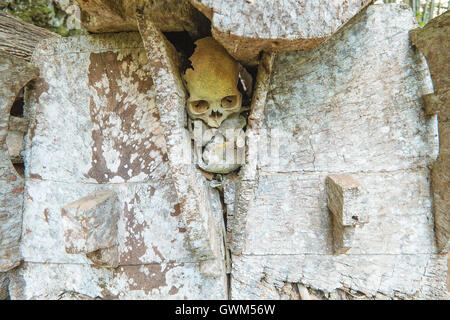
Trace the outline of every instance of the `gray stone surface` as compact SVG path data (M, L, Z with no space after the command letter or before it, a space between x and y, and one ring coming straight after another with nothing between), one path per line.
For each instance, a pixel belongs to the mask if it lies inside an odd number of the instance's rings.
M144 182L149 180L152 171L162 164L165 153L164 138L161 131L152 90L152 79L148 73L145 52L139 49L142 45L138 34L131 33L126 36L108 35L101 37L76 37L59 41L44 42L36 51L34 62L40 69L40 78L36 85L36 97L40 107L31 109L32 118L29 150L27 178L68 182L103 183ZM61 99L65 102L64 107L60 107ZM121 42L125 36L128 42Z
M0 53L0 142L0 272L4 272L19 265L22 258L19 250L21 229L24 180L14 168L11 161L10 152L7 142L11 107L20 91L26 84L37 76L37 69L25 60L4 53Z
M232 234L232 298L280 298L279 291L288 283L298 283L328 298L343 298L339 291L365 298L418 298L443 299L448 297L445 287L446 265L444 256L438 255L435 242L429 165L438 157L436 117L427 117L424 112L422 95L433 89L424 57L409 46L408 31L417 26L408 7L393 5L370 5L325 43L312 51L279 53L275 59L264 111L254 110L255 119L248 132L248 158L242 172L242 180L238 194L242 195L235 206ZM333 255L331 216L328 211L325 181L330 174L351 174L364 188L360 201L365 207L368 223L354 226L353 243L346 255Z
M10 159L13 164L23 164L23 158L22 153L24 150L24 137L28 130L28 119L22 117L10 116L9 120L8 133L6 139L6 143L8 150ZM23 97L17 97L17 99L26 99L25 89Z
M321 0L317 1L295 0L274 1L256 0L219 1L211 0L191 0L191 3L207 16L211 20L212 34L235 58L245 63L256 64L258 55L262 51L300 50L313 48L326 39L371 1L367 0L345 0L331 1Z
M233 206L233 217L229 224L230 234L231 234L230 247L234 254L238 255L242 253L242 241L245 237L246 233L246 226L248 207L251 205L257 185L258 175L257 164L260 147L260 141L267 141L263 139L264 133L264 110L267 99L274 59L275 55L264 53L262 57L258 70L253 97L251 105L251 112L248 118L248 128L246 132L246 147L247 147L245 164L241 169L239 175L239 180L236 186L236 191L235 202Z
M450 124L449 120L450 116L450 81L449 77L450 67L448 63L450 56L449 40L450 34L450 12L448 11L429 22L424 28L413 29L410 33L411 43L417 47L424 54L427 59L434 86L434 92L424 96L426 110L427 114L432 115L437 114L439 123L439 155L437 161L433 164L432 175L432 186L434 198L434 208L435 228L436 238L440 252L444 253L448 253L450 249Z
M116 269L102 268L94 268L85 264L46 264L26 263L11 276L10 290L12 299L57 299L69 292L89 298L114 299L201 299L224 299L224 289L216 279L209 277L203 277L199 272L199 263L178 263L168 260L161 263L120 266Z
M140 14L138 18L139 29L149 58L151 73L155 82L156 100L160 116L161 124L166 140L168 158L176 192L180 203L181 217L185 225L190 247L195 256L202 262L209 260L215 260L215 262L205 262L208 266L215 265L216 276L225 282L225 262L223 214L218 193L209 186L209 182L194 165L191 147L191 140L189 132L186 128L187 120L185 108L186 104L186 94L184 86L180 77L178 61L175 49L166 39L149 17ZM201 270L212 270L208 267Z
M308 288L310 293L320 293L325 299L344 299L338 294L341 290L352 299L449 299L445 281L446 277L447 259L445 255L414 254L410 255L393 255L389 254L373 255L341 255L337 256L323 255L308 255L278 255L256 256L245 255L233 258L232 286L231 290L233 299L280 299L282 287L287 283L298 283Z
M160 22L145 0L127 3L120 1L101 12L106 2L98 0L90 2L100 27L121 5L125 10L122 27L133 17L132 26L141 32L46 40L37 47L32 60L40 71L25 112L30 118L30 128L25 138L25 185L12 168L6 142L10 104L26 77L37 75L32 68L13 71L14 87L1 87L0 102L3 107L0 129L0 189L5 196L0 204L0 223L0 244L7 243L7 250L0 249L0 261L9 273L0 273L0 299L8 286L11 299L432 299L447 299L447 258L440 249L446 224L432 208L442 204L431 184L437 172L429 170L438 157L437 117L428 115L438 111L442 122L442 92L430 97L433 87L425 58L409 43L408 32L418 26L410 10L402 5L372 5L349 20L367 1L308 2L288 1L273 3L258 1L232 2L190 1L212 19L212 34L226 45L228 52L251 64L260 50L268 50L261 56L246 130L246 161L237 176L218 177L196 169L185 109L187 95L181 80L178 54L160 31ZM89 206L92 220L107 220L105 238L66 252L67 241L61 210L67 205L99 191L117 196L105 209L97 202ZM318 46L312 51L269 52ZM223 202L216 188L223 189ZM117 217L108 215L116 209ZM336 238L341 240L336 251Z
M0 300L5 300L9 298L9 280L8 273L4 272L0 272Z
M338 219L343 226L354 226L365 222L366 218L364 215L364 209L359 202L359 198L362 192L363 185L361 186L360 182L350 175L329 175L326 180L327 198L327 204L329 209Z
M157 179L162 176L163 172L159 172L154 182L133 184L94 184L66 183L47 181L27 181L24 217L24 232L22 236L22 252L26 261L41 263L93 263L83 254L66 254L64 234L61 218L61 208L69 202L76 200L85 195L107 188L118 195L119 210L120 214L118 224L118 239L121 265L135 265L162 262L162 256L177 262L194 262L195 258L187 247L187 238L185 227L182 222L171 182Z
M247 213L245 229L246 235L242 244L244 254L252 255L291 254L332 254L332 229L330 215L328 211L325 183L327 174L313 173L292 173L288 175L273 173L259 175L259 181ZM348 254L399 254L432 253L436 252L433 230L432 200L429 188L430 173L425 169L411 172L373 173L367 174L363 173L354 175L366 188L365 203L370 222L361 226L356 226L353 245ZM233 232L233 242L238 240Z
M150 16L160 30L166 32L177 32L188 31L192 36L197 36L203 27L203 23L207 25L207 19L200 14L189 2L189 0L120 0L111 1L107 0L99 0L87 1L77 0L82 11L81 16L81 21L84 27L91 32L99 33L110 32L137 31L138 27L136 17L136 5L144 12Z
M61 218L62 226L64 231L65 247L66 252L70 254L85 253L90 253L117 245L117 237L118 229L117 224L119 217L117 198L116 194L111 191L97 191L82 198L63 207L61 211Z
M144 299L191 298L226 298L225 281L201 275L198 258L191 251L188 243L189 237L183 219L167 156L166 140L163 135L155 99L155 89L139 34L126 33L95 36L85 36L42 42L32 59L41 72L29 108L31 128L26 138L26 179L21 250L24 256L24 265L15 271L11 278L11 299L57 299L70 297L93 298ZM116 193L119 216L117 224L118 260L108 255L116 249L88 254L70 254L66 252L61 210L66 205L98 191L110 191Z
M117 268L119 264L119 253L118 244L107 248L103 248L96 251L92 252L86 254L87 258L92 261L95 265L104 267Z
M363 224L367 222L365 215L367 208L360 202L367 202L367 198L361 197L362 189L360 182L350 175L344 175L331 175L327 176L326 181L327 206L330 214L331 214L334 252L338 254L344 253L351 248L355 231L355 226Z

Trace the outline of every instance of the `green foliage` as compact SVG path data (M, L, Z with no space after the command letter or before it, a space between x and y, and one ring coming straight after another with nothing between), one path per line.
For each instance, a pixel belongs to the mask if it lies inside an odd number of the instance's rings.
M66 25L67 14L56 4L51 0L0 0L0 10L19 18L24 21L40 27L45 28L60 35L65 36L81 33L81 30L69 30Z
M403 2L409 4L415 14L417 21L420 26L423 26L435 17L447 11L450 5L450 1L434 0L390 0L382 0L386 3L394 3L394 2L398 3Z

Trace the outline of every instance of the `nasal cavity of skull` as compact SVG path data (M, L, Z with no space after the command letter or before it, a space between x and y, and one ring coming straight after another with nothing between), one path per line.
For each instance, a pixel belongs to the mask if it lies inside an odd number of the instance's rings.
M218 111L211 111L210 117L214 119L220 119L222 117L222 113Z
M13 167L19 176L24 177L24 173L25 169L24 161L22 156L22 152L24 147L24 138L27 132L28 126L28 121L24 117L24 109L26 101L27 87L32 86L29 84L20 91L11 107L10 112L10 116L8 128L8 133L6 139L6 144L8 148L9 157Z

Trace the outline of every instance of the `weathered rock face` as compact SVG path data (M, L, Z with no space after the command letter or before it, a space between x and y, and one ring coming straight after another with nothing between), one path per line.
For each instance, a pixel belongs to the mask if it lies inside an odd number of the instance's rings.
M101 0L87 1L81 0L77 0L82 10L82 22L84 27L88 30L95 33L106 32L133 31L138 31L138 26L136 18L136 6L140 7L152 20L156 25L158 29L164 32L186 31L195 36L198 34L203 24L207 23L207 19L200 14L187 0L159 0L155 1L141 0L121 0L117 1Z
M25 60L1 53L0 54L0 68L1 72L0 81L0 192L1 196L0 201L0 273L5 272L19 265L22 258L19 250L21 230L24 179L15 170L10 159L10 153L7 142L10 116L10 111L19 92L26 84L37 76L37 69Z
M134 19L135 12L134 1L111 1L96 0L92 1L78 1L79 4L82 10L82 22L84 27L91 32L108 32L131 31L137 31L137 25L135 17Z
M421 53L410 45L408 33L417 26L409 8L401 5L372 5L342 26L369 1L286 1L269 4L262 1L190 1L212 21L212 34L240 61L251 64L259 61L250 114L243 122L246 130L246 160L239 173L217 176L196 169L185 107L188 97L180 73L180 54L161 32L186 30L194 37L200 36L202 25L189 1L94 1L80 1L85 11L84 22L93 32L140 30L135 32L45 40L34 52L32 61L39 71L24 112L31 125L25 138L25 170L24 180L13 170L10 159L20 148L8 151L7 128L23 128L9 120L9 108L17 92L37 74L36 69L0 54L0 67L9 85L1 86L0 165L0 188L4 197L0 205L0 290L1 298L21 299L355 299L448 299L445 284L447 258L442 253L448 245L447 175L448 162L439 157L437 117L428 115L439 111L441 155L446 155L447 129L445 78L430 64L435 81L435 96L427 64ZM277 51L314 48L308 51ZM416 46L423 46L417 34ZM220 186L223 194L210 186Z
M225 1L203 0L191 0L191 3L211 20L212 34L235 58L246 64L256 65L260 51L268 51L301 50L314 48L331 35L366 5L372 1L368 0L311 1L299 0L277 1L251 0Z
M9 298L9 290L8 292L9 284L9 278L7 277L7 273L3 272L0 272L0 300L5 300Z
M412 30L410 34L412 43L423 52L427 59L434 85L434 93L430 94L424 96L426 107L426 113L430 115L438 114L439 130L439 142L440 146L438 159L433 166L432 175L432 183L434 199L434 209L435 229L438 246L440 251L444 253L449 252L450 246L450 124L449 120L450 116L450 81L449 77L450 71L450 66L448 62L450 59L450 13L448 11L427 24L425 28Z
M224 241L222 209L217 190L212 190L208 183L194 165L191 149L190 132L186 129L187 121L185 109L186 101L186 92L180 77L176 51L173 47L145 14L138 16L139 29L146 49L153 78L155 79L156 99L159 110L161 124L166 141L168 157L174 183L180 204L181 217L185 224L191 250L201 262L201 271L205 274L213 275L222 281L225 273L224 256Z
M364 197L360 182L350 175L329 175L326 180L327 206L331 215L333 235L333 245L335 254L339 254L347 252L352 246L356 226L363 226L367 221L365 204L368 200Z
M115 193L110 191L101 191L89 195L69 204L62 208L61 213L64 232L66 252L72 254L85 253L87 254L117 246L117 224L119 216L119 212L117 208L117 198Z
M248 65L257 65L259 53L265 51L299 50L314 48L330 36L372 0L311 1L295 0L270 2L257 0L253 1L244 0L234 1L190 0L150 1L146 0L120 1L113 2L103 0L87 1L77 0L82 10L82 22L84 27L91 32L137 31L137 25L135 12L136 8L145 11L145 15L153 21L158 29L164 32L175 31L186 31L194 37L204 34L211 23L211 31L215 39L219 41L231 55L241 62Z
M409 45L408 32L417 26L408 7L394 5L372 5L352 20L325 43L312 51L279 53L274 59L265 109L261 110L261 94L254 101L251 128L248 132L249 156L237 195L242 194L235 205L232 245L233 252L232 298L293 298L288 288L299 285L318 297L331 299L352 298L446 298L446 257L438 254L434 238L429 166L436 159L438 151L436 117L428 117L424 114L422 95L433 90L424 57ZM326 178L332 174L349 174L359 183L361 201L367 216L367 223L355 226L352 243L346 254L334 255L332 214L327 206ZM266 80L260 79L256 86L267 86Z
M146 299L169 298L226 298L224 273L210 277L200 273L200 260L190 250L187 232L168 159L166 142L161 125L154 83L140 36L137 32L44 41L36 50L33 61L40 70L33 101L28 110L31 120L31 128L27 137L25 200L23 214L22 251L25 263L11 275L10 290L12 299L59 298L65 292L73 292L72 298L139 298ZM86 254L68 254L65 249L65 239L61 213L62 207L99 191L110 191L117 195L116 203L119 214L117 225L118 268L95 267L108 257L109 252ZM106 241L103 246L115 244ZM84 251L96 249L95 245Z

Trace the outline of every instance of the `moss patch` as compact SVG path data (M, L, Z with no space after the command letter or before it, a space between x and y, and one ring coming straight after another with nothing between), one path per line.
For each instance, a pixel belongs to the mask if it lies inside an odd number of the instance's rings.
M68 36L82 33L82 30L78 29L70 30L67 26L67 20L69 16L67 14L55 1L51 0L2 0L0 3L0 10L19 18L24 21L59 34L62 36Z

